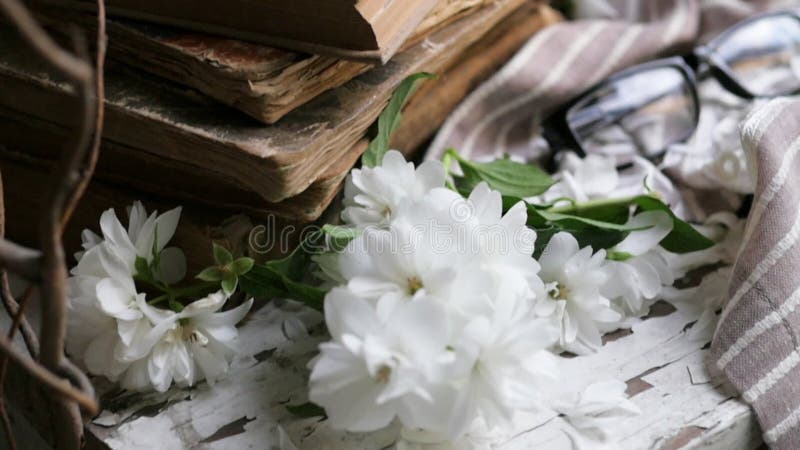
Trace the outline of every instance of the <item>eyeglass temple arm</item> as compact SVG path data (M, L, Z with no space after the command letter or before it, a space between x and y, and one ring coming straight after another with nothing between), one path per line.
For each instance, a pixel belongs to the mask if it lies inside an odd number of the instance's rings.
M713 75L713 70L712 68L715 64L712 56L712 52L706 45L700 45L693 49L692 53L688 55L684 58L688 65L694 70L696 79L699 81Z

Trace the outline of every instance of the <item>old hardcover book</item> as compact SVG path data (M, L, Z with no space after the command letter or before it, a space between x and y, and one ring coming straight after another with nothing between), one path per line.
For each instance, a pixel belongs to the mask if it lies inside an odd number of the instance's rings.
M106 5L111 16L118 16L177 26L183 28L312 53L347 58L385 62L397 51L435 5L435 0L231 0L223 2L214 0L107 0ZM36 0L40 2L89 10L95 9L95 2L87 0Z
M500 0L434 33L422 42L403 52L386 65L378 67L302 106L275 125L265 126L175 85L132 74L128 70L110 65L107 74L107 104L103 152L98 173L100 177L125 181L126 185L171 193L201 203L239 208L243 202L252 205L272 205L301 194L345 158L365 135L397 85L408 75L422 71L442 73L458 61L465 51L522 4L525 0ZM30 149L32 156L52 159L59 149L47 135L66 136L75 125L75 100L70 88L33 59L12 30L4 28L0 33L0 141L12 148ZM19 132L27 126L32 132Z
M107 22L109 38L109 58L196 89L265 123L274 123L289 112L326 91L341 85L369 69L370 64L327 56L299 53L260 44L189 31L142 22L120 19L112 19ZM431 33L495 0L439 0L405 45L413 45ZM60 9L48 9L39 15L52 25L76 22L91 28L96 20L91 15L70 13Z
M413 157L415 150L429 138L466 93L496 70L536 31L560 19L559 15L548 8L529 1L495 27L479 42L470 47L455 64L417 91L406 107L400 127L393 136L392 146ZM317 219L335 197L346 175L366 146L366 140L361 140L305 190L299 194L276 203L266 202L249 190L235 189L229 191L219 188L207 189L202 193L207 196L200 202L231 213L248 213L257 221L269 215L295 223L306 223ZM107 158L105 152L122 152L118 144L107 140L104 144L98 176L112 183L122 185L135 185L151 194L170 198L179 203L198 203L198 194L175 182L165 184L162 180L174 180L173 173L161 166L150 165L147 172L138 172L133 175L124 169L130 165L129 159ZM0 135L14 133L27 137L27 148L52 145L60 136L50 134L47 122L30 118L26 120L0 122ZM32 151L11 150L0 147L0 159L23 161L39 167L49 164L47 159L35 157Z

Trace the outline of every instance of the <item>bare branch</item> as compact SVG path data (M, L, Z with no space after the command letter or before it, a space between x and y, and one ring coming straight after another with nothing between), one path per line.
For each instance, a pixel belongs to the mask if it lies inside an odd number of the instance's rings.
M28 297L32 292L32 287L29 286L19 303L15 299L10 287L7 272L4 270L0 269L0 299L9 316L15 318L19 317L19 325L26 345L30 354L33 358L37 358L39 349L37 336L21 312ZM4 238L5 234L5 215L4 188L1 175L0 178L0 239ZM38 267L35 276L38 279L40 275ZM3 255L0 255L1 260Z
M14 243L0 237L0 270L8 270L23 277L27 280L33 282L39 282L41 276L40 269L42 256L40 252Z
M49 370L39 364L16 348L6 335L0 333L0 351L9 357L9 359L17 364L37 380L49 388L61 395L75 402L92 414L96 414L99 408L96 400L85 393L75 388L66 380L55 375Z
M0 360L0 418L2 418L3 426L11 449L16 450L16 443L9 418L6 406L5 389L5 383L9 359L7 355L3 355L2 360ZM13 342L17 330L23 322L24 318L24 310L28 300L29 300L33 291L33 286L29 285L22 297L18 305L17 311L13 316L13 321L7 335L9 341ZM7 275L4 271L1 275L3 279L3 290L8 291L9 299L12 299L7 281ZM28 344L30 353L30 346Z
M0 418L2 421L2 425L7 439L8 445L11 450L17 450L17 446L12 427L8 414L4 397L0 397Z
M18 28L25 38L38 54L55 68L74 81L88 81L92 79L92 69L89 64L59 47L40 26L22 3L18 0L1 0L0 9Z
M29 352L34 359L38 358L39 348L38 339L36 334L25 317L24 312L25 305L35 289L34 285L29 285L18 302L14 298L9 286L7 273L3 271L0 274L0 296L7 311L14 320L14 333L18 327ZM13 339L13 334L8 337Z
M91 398L95 398L95 393L94 386L84 372L82 371L68 359L63 359L62 365L59 369L59 373L65 378L71 381L72 384L77 387L89 397Z
M62 217L62 230L65 228L79 200L83 194L94 172L99 154L104 120L104 94L105 90L104 79L104 72L107 44L105 12L105 5L103 0L97 0L97 36L95 66L95 85L96 103L95 107L96 115L94 119L94 131L91 144L85 164L78 181L65 205Z
M7 339L0 340L0 349L44 384L60 393L64 398L54 398L53 426L59 447L77 449L82 445L83 427L81 415L74 403L95 414L97 407L93 392L87 393L76 390L65 380L58 377L55 373L65 374L86 389L92 389L88 379L64 357L66 330L67 300L67 268L62 239L63 228L91 178L96 163L102 128L104 91L103 74L106 41L105 30L105 10L103 0L98 0L98 23L96 68L90 66L87 47L78 34L73 37L76 53L72 55L55 44L18 0L0 0L0 11L5 12L18 27L31 46L47 61L75 83L80 103L80 124L75 141L64 151L45 204L45 213L40 223L39 235L42 252L40 264L42 323L41 332L40 365L20 355ZM18 249L6 242L4 247L0 245L0 254L19 254ZM8 259L7 264L16 260Z

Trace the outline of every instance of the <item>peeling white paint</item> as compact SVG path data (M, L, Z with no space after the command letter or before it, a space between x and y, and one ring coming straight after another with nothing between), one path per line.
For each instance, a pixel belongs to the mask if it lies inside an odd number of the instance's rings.
M321 418L298 418L288 412L284 405L306 403L306 365L322 339L321 314L284 302L281 307L269 305L254 313L241 330L242 350L259 358L242 358L230 377L212 387L203 384L190 391L173 390L164 395L143 396L122 410L105 412L101 422L108 424L110 415L116 414L123 424L105 428L97 427L98 433L110 447L123 449L158 448L316 450L366 449L375 450L391 448L398 434L396 427L369 434L347 433L331 430ZM759 443L759 433L750 410L705 371L704 358L707 351L700 348L711 339L709 332L699 336L686 326L697 320L698 308L680 307L667 316L650 318L635 324L631 334L608 343L599 354L565 360L563 370L570 378L586 385L604 379L630 380L647 372L641 379L653 386L632 397L632 401L643 411L642 415L620 419L620 445L626 449L661 448L690 426L692 434L682 448L731 450L753 448ZM563 419L550 413L518 415L513 435L494 447L499 450L517 450L534 448L571 449L572 445L565 431L570 428ZM136 417L138 409L165 401L169 403L154 417Z

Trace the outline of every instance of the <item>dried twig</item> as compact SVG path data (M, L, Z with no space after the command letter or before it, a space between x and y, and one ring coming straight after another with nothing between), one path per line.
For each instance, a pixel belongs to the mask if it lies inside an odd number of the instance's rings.
M38 364L32 359L15 347L5 334L0 334L0 351L9 356L10 360L16 363L24 369L37 380L46 385L57 393L75 402L92 414L96 414L98 410L97 402L80 390L72 386L70 382L53 374L51 371Z
M0 300L10 317L19 317L19 327L22 333L23 338L31 357L37 358L39 349L38 344L38 340L35 333L28 322L21 313L21 305L15 300L10 288L7 273L5 270L0 269ZM5 238L5 217L4 188L2 178L0 175L0 239ZM2 378L0 378L0 389L2 389ZM36 278L38 279L39 275L37 266L37 271ZM2 397L0 394L0 401Z
M16 441L13 432L12 426L6 408L6 404L4 398L0 396L0 418L5 433L9 448L12 450L17 450Z
M0 5L0 10L14 23L30 45L50 64L73 81L86 80L91 80L93 76L91 67L87 62L64 50L57 45L41 27L22 3L18 0L1 0Z
M40 281L41 253L37 251L19 245L2 238L0 238L0 269L5 269L17 274L29 281L36 282Z
M3 304L10 317L19 317L19 323L18 327L21 333L29 353L33 359L38 359L39 345L37 335L23 314L19 314L23 309L23 301L27 299L28 292L32 292L32 289L27 290L22 299L18 303L14 298L9 285L7 273L4 271L0 271L0 299L2 299Z
M16 450L17 447L6 407L5 396L5 382L9 359L8 355L4 355L0 361L0 415L10 448ZM13 322L7 334L9 341L13 342L17 330L24 319L24 313L25 307L33 292L33 285L29 285L19 301L17 311L13 316ZM1 276L4 278L3 283L3 290L8 289L7 276L4 271Z
M76 87L80 104L81 125L74 143L64 151L46 202L47 207L40 224L40 243L42 251L40 265L42 317L40 359L42 366L21 354L6 337L0 338L0 350L44 384L63 396L54 400L54 427L56 440L62 448L79 448L82 442L83 424L76 403L92 413L96 413L97 407L89 379L65 358L64 351L66 333L67 295L67 269L62 240L62 229L86 187L95 167L102 129L103 107L103 66L105 55L105 12L103 0L98 0L97 58L93 68L89 63L88 52L85 44L77 34L73 36L76 52L72 54L59 47L39 25L19 0L0 0L0 12L4 12L18 27L25 40L50 64L71 80ZM0 268L19 269L19 255L31 257L5 240L0 245ZM89 393L81 392L54 373L68 376Z
M87 186L95 169L99 153L104 121L104 94L105 90L104 79L104 72L107 44L104 0L97 0L97 34L95 68L95 90L96 98L93 134L88 154L79 178L65 204L62 216L62 229L66 226L79 200L82 196Z

